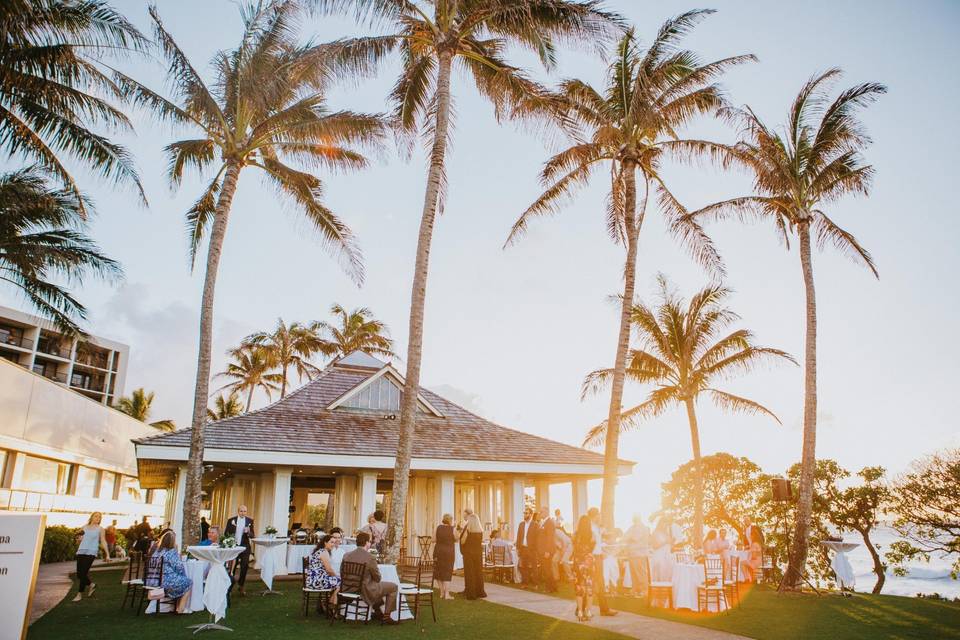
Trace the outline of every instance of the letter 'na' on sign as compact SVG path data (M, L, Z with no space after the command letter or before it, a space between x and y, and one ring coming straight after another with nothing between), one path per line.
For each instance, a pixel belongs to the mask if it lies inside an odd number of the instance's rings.
M28 619L36 582L45 525L46 516L41 514L20 514L0 513L0 595L0 620L4 621L0 626L0 640L23 640L26 636Z

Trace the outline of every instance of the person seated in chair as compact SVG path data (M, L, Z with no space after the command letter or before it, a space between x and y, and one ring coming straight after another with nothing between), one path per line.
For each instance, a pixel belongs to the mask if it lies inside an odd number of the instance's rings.
M357 548L344 555L343 563L358 563L366 566L361 592L362 598L373 609L373 618L381 620L384 624L399 624L390 617L397 606L397 591L399 586L395 583L382 581L380 571L376 561L370 553L371 538L369 533L362 531L357 534L356 539Z

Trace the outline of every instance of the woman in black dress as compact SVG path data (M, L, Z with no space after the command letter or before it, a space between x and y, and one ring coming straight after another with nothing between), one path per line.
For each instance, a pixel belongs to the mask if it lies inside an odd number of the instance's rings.
M483 578L483 555L482 540L483 530L478 517L470 508L464 510L465 524L460 534L460 543L464 564L465 597L469 600L486 597Z
M453 599L449 592L449 586L452 578L455 555L456 536L452 524L452 514L443 514L442 523L436 527L433 557L435 562L434 569L434 579L440 584L440 599Z

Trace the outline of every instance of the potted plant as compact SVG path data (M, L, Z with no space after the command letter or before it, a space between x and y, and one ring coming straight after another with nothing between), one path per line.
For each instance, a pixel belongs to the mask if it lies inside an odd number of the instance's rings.
M267 537L271 539L276 539L277 530L273 525L269 525L264 530Z

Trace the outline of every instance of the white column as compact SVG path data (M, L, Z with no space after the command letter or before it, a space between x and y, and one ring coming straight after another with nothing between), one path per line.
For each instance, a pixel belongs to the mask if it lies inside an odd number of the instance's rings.
M273 516L274 478L273 473L260 473L259 480L259 487L257 505L257 511L253 516L255 522L260 526L261 530L269 524ZM280 527L277 527L278 533L282 535L283 532L279 531Z
M587 479L579 479L571 481L572 503L573 512L572 514L574 528L580 517L586 514L589 507L588 500L587 483Z
M185 539L183 535L185 491L187 469L186 465L181 465L178 470L175 486L173 493L174 507L171 523L171 527L177 537L178 546L182 546ZM195 523L195 526L199 527L199 523Z
M535 486L535 498L537 511L545 507L549 509L550 505L550 483L545 481L538 481Z
M359 492L358 511L356 520L357 526L361 528L367 524L367 518L376 510L377 476L377 472L360 472L358 480L359 484Z
M352 476L337 476L335 483L335 511L334 526L340 526L348 536L352 536L356 529L355 516L357 508L356 483L356 478Z
M292 469L284 467L275 468L274 475L272 506L272 516L268 522L257 523L256 533L262 533L266 526L273 525L278 531L278 535L284 536L288 530L289 514L289 499L291 483Z
M441 474L438 479L439 481L439 518L444 514L450 514L453 518L454 522L458 522L457 514L454 513L455 509L455 501L454 497L455 487L455 479L453 474Z
M504 495L507 502L505 506L505 516L509 523L509 538L515 539L519 523L523 521L525 479L522 477L512 477L504 483Z

